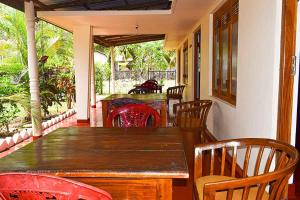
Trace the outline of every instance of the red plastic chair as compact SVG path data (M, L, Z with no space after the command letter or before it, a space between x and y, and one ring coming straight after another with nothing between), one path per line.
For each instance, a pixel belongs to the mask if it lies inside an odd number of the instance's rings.
M150 83L154 83L154 84L158 85L158 82L154 79L150 79L146 81L145 82L145 83L150 82Z
M103 190L84 184L70 180L57 177L53 176L37 174L21 173L7 173L3 174L0 174L0 200L16 200L14 199L22 200L44 200L48 199L55 200L53 199L62 200L75 200L79 199L84 200L112 200L112 196Z
M151 107L144 104L128 104L121 107L118 107L112 110L107 119L107 123L108 127L122 127L126 128L137 127L143 128L144 127L159 127L160 125L160 117L157 111Z
M152 93L158 93L156 92L160 91L158 84L157 84L153 82L147 82L147 81L141 85L141 87L149 89L151 92Z

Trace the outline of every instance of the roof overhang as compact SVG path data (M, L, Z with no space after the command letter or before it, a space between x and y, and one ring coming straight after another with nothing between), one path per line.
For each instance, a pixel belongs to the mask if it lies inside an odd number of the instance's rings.
M56 11L60 10L65 11L72 11L95 10L169 10L172 4L172 0L32 0L34 4L36 11ZM24 0L0 0L0 2L19 10L24 11ZM25 0L26 2L30 0Z

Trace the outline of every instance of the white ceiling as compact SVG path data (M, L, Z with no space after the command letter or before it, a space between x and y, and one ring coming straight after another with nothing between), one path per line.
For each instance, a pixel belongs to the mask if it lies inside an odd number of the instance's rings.
M112 35L135 34L166 34L165 48L170 49L176 48L179 44L202 16L212 4L213 4L218 0L173 0L172 6L172 10L148 11L40 11L37 13L38 17L72 32L75 26L82 24L87 24L93 26L93 35ZM138 31L135 29L138 24Z

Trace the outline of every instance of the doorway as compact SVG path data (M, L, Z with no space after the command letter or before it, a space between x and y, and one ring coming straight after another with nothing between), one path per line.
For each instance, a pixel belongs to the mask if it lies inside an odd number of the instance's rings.
M200 87L201 63L201 28L199 28L194 34L194 100L199 100L200 98Z

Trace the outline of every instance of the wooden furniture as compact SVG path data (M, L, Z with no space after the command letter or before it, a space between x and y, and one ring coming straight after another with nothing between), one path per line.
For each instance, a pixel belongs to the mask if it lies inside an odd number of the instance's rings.
M138 127L142 128L149 127L159 127L160 125L160 117L157 111L151 107L144 104L128 104L114 109L110 112L108 117L107 119L107 123L108 127L121 127L125 128Z
M179 86L169 87L167 90L167 104L169 109L169 101L170 99L174 99L179 100L180 104L183 97L183 92L185 87L186 86L183 85Z
M229 140L206 144L199 145L195 147L195 167L194 171L195 189L195 193L198 198L202 200L223 199L229 200L234 199L262 199L279 200L284 193L283 191L290 177L294 171L299 158L297 150L291 145L281 142L269 139L254 139L248 138L246 139L241 139ZM271 164L275 164L274 168ZM229 172L226 173L226 168ZM203 170L205 167L206 171Z
M212 101L210 100L198 100L196 101L192 101L176 104L174 104L174 106L173 110L175 113L175 120L176 118L175 126L183 128L199 128L206 129L206 123L208 114L210 109L212 105Z
M147 95L141 94L114 94L107 97L105 99L101 100L102 106L103 126L107 128L107 119L109 110L108 109L111 101L116 99L123 98L130 98L145 102L145 104L149 105L153 108L159 111L161 120L161 127L166 127L167 123L167 110L166 101L167 99L166 94L158 93L153 93L149 94L145 94Z
M176 115L178 110L187 109L195 107L197 107L207 104L212 104L212 101L210 100L197 100L193 101L188 101L180 103L173 104L173 114Z
M37 199L57 199L61 200L78 199L87 199L108 200L112 200L112 196L103 190L81 183L66 179L61 178L54 176L26 173L7 173L5 174L0 174L0 199L18 199L22 200Z
M62 128L55 131L0 159L0 172L28 172L49 174L72 179L81 182L100 188L110 193L114 200L124 199L161 200L168 200L172 199L172 183L173 179L187 179L189 176L184 149L182 135L192 133L175 128L131 128L127 129L121 128Z

